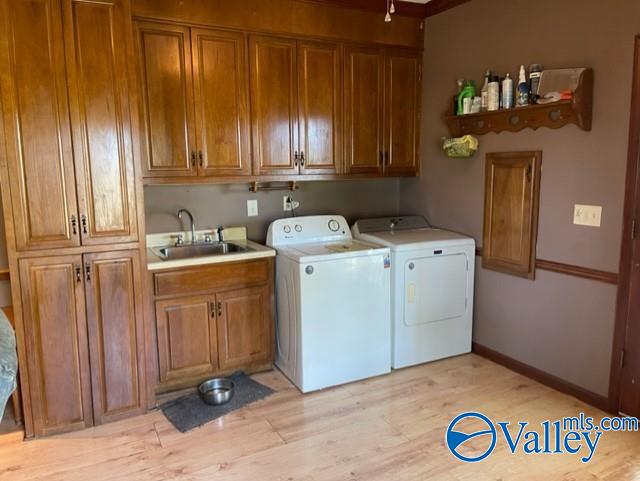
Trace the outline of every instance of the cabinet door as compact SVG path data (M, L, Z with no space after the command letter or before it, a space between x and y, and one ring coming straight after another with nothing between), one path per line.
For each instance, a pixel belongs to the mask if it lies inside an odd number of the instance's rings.
M194 113L192 82L191 48L189 29L185 27L148 23L136 23L136 36L141 86L141 108L143 120L142 130L144 134L145 176L185 176L196 175Z
M216 296L217 308L218 349L220 368L224 370L245 366L253 362L264 361L270 357L272 337L269 326L269 289L265 287L256 287L223 293Z
M225 175L249 175L251 170L248 69L245 35L238 33L198 29L191 29L192 43L198 150L199 173L206 176Z
M217 358L217 340L215 324L215 301L213 297L202 296L156 302L156 316L160 382L164 383L178 380L185 378L200 377L215 371L218 365Z
M86 427L92 424L90 381L83 283L81 269L81 256L58 256L44 258L24 259L20 261L20 280L23 303L23 314L31 403L35 435L47 435Z
M25 250L76 246L80 244L75 188L75 181L69 118L60 2L53 0L0 0L0 35L2 39L0 51L0 90L2 94L7 159L15 224L17 250Z
M138 250L88 254L84 256L84 267L90 360L93 401L94 423L100 424L143 411L142 397L144 392L143 367L140 363L143 358L143 334L141 288L141 269Z
M128 6L124 0L108 0L97 2L90 0L64 0L65 34L67 45L67 60L74 136L74 147L80 211L80 227L83 245L137 241L137 227L134 170L130 116L129 77L127 69L129 34L127 26L130 16Z
M347 173L383 173L383 119L384 83L383 75L384 65L384 57L380 49L370 48L354 48L350 47L345 50L345 165Z
M298 165L296 157L297 145L297 115L296 82L296 44L294 40L255 36L250 38L251 113L252 120L254 175L298 174Z
M341 56L340 48L337 44L299 41L297 46L298 62L298 91L301 173L306 174L332 174L337 173L341 157L341 117L342 107Z
M411 175L416 174L418 169L419 149L420 91L421 61L419 52L406 52L394 51L387 54L385 72L386 76L385 85L386 89L385 106L385 171L387 175Z

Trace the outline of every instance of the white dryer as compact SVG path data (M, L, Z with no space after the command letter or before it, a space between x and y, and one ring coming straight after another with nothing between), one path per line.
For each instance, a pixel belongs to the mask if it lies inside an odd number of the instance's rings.
M474 283L475 239L456 233L430 227L426 220L419 216L408 216L358 220L352 228L353 237L390 248L392 256L392 367L396 369L470 352L472 339L473 295Z
M389 249L360 241L353 241L347 222L341 215L328 216L293 217L273 221L268 230L267 244L277 250L276 265L277 329L276 365L303 393L388 373L391 369L391 274Z

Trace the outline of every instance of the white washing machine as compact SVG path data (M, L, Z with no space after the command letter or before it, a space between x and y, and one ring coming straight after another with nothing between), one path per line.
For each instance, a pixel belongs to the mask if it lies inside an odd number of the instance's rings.
M431 227L423 217L416 216L358 220L351 229L355 238L390 247L392 256L392 367L396 369L470 352L472 339L473 296L474 282L475 240L456 233Z
M267 244L276 249L277 345L275 362L279 369L304 393L388 373L391 369L391 287L390 249L359 241L353 241L347 222L341 215L326 216L294 217L274 221L268 229Z

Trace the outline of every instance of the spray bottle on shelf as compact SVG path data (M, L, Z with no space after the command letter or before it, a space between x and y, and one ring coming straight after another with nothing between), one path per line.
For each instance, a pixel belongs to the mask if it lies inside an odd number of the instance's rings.
M530 87L526 77L526 71L524 65L521 65L519 75L519 81L517 89L517 106L521 107L529 105L529 91Z
M514 107L514 83L512 78L511 78L509 73L507 73L502 83L502 99L504 109L510 109Z

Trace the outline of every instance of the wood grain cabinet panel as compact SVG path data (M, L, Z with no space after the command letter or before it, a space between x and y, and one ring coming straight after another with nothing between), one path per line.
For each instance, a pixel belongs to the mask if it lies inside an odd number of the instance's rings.
M65 69L61 6L58 0L1 0L0 5L0 22L1 34L7 46L0 51L0 88L2 95L7 157L17 250L26 250L76 246L80 245L73 160Z
M90 354L94 417L94 424L101 424L143 411L142 401L144 381L141 363L144 358L142 322L136 322L142 319L141 282L141 268L138 250L89 254L84 256L84 272L86 287L86 299Z
M145 156L145 176L189 176L197 174L192 77L191 45L189 28L170 25L137 22L136 27L136 36L141 86L141 95Z
M157 341L158 346L159 375L161 383L184 378L204 376L215 371L218 365L217 356L217 345L215 299L212 295L195 297L156 302Z
M81 268L82 256L58 256L20 260L19 264L21 289L23 294L23 320L26 338L26 348L32 414L35 435L47 435L86 427L92 425L91 394L83 282Z
M393 51L387 54L386 59L385 73L386 77L385 84L385 175L400 175L415 174L418 168L419 148L420 93L421 71L421 60L418 53Z
M297 82L296 61L296 40L272 37L252 36L250 40L250 57L251 103L254 175L282 175L298 173L297 156L297 107L296 86Z
M345 51L345 81L344 104L345 126L345 165L347 173L367 173L382 174L384 155L383 132L384 72L384 54L382 50L376 48L348 47Z
M337 173L341 159L341 115L342 111L341 48L338 44L298 41L297 48L299 126L300 174L327 174Z
M191 29L197 130L199 174L208 176L219 175L250 175L251 167L248 70L245 35L241 33L199 29Z
M134 167L130 119L128 85L126 27L129 17L122 0L103 1L99 2L84 0L64 0L68 69L72 117L74 129L75 156L80 212L80 229L84 245L137 241L137 233Z
M514 275L534 279L535 269L540 175L542 152L508 152L487 154L485 178L485 193L483 251L483 267Z

